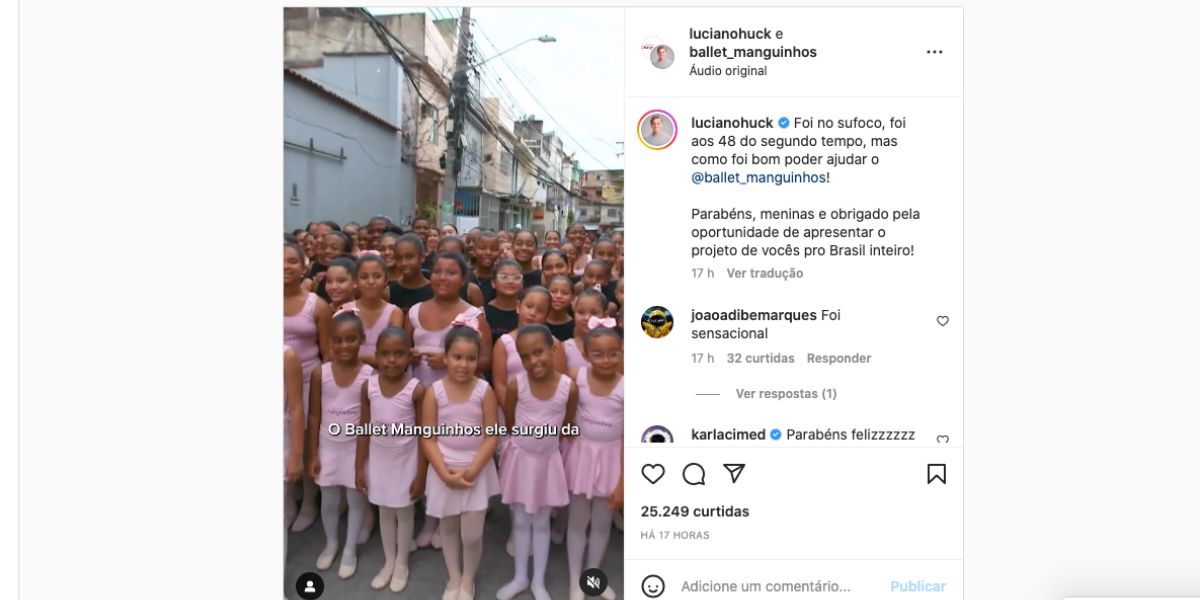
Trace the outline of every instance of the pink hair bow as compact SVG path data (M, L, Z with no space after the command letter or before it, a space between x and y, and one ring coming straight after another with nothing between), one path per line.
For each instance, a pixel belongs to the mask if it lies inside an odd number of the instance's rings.
M334 316L347 312L354 314L355 316L359 316L359 310L354 302L350 302L341 306L334 314Z
M595 284L593 287L594 290L598 292L603 292L603 288L601 284Z
M602 319L593 316L588 319L588 326L589 330L595 329L599 327L614 328L616 324L615 318L607 317Z
M479 333L478 317L478 313L470 311L466 311L456 316L451 323L451 327L468 327Z
M380 252L373 250L363 250L359 252L359 257L372 256L381 256Z

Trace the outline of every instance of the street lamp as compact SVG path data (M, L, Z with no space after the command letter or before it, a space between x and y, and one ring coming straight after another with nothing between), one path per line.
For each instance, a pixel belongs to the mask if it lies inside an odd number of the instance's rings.
M454 75L451 81L450 100L450 118L453 124L453 132L448 138L446 154L446 175L442 189L443 199L439 208L439 222L448 223L453 220L453 207L458 176L461 165L461 144L463 113L463 106L467 100L467 70L476 68L520 46L532 41L551 43L557 41L555 37L546 35L527 39L491 57L477 63L469 63L469 45L470 7L463 7L460 17L458 52Z
M532 41L537 41L543 43L552 43L557 41L556 37L549 35L543 35L541 36L527 39L491 57L477 63L470 64L473 67L478 67L520 46Z

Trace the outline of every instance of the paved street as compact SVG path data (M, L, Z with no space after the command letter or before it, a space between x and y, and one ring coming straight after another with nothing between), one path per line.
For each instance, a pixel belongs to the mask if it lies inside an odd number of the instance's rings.
M396 595L386 589L372 590L369 583L382 566L384 558L377 527L369 541L359 547L358 572L348 580L338 579L336 573L339 557L329 571L319 572L326 586L322 599L341 600L400 598L435 600L440 598L446 582L445 565L440 551L429 549L418 550L410 555L410 583L404 592ZM498 589L513 577L513 562L504 549L510 526L509 510L494 497L485 528L483 558L477 582L476 600L493 600ZM298 599L294 588L295 578L305 571L316 571L315 560L324 545L324 537L319 520L305 532L290 534L285 584L288 598ZM568 587L565 545L552 545L547 576L547 587L555 600L566 600ZM614 528L602 569L608 574L610 584L618 593L619 598L624 598L623 561L623 534ZM532 595L525 593L517 598L532 599ZM343 514L342 535L344 539L345 518ZM416 527L419 532L421 521L418 515Z

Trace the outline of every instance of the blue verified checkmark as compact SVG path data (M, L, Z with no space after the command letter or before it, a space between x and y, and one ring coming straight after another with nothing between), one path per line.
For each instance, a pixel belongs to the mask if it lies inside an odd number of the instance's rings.
M778 120L778 124L780 128L785 128L785 129L789 127L790 123L789 119L786 117L782 117Z
M778 429L773 429L770 433L771 439L777 441L781 439L782 435L781 431Z

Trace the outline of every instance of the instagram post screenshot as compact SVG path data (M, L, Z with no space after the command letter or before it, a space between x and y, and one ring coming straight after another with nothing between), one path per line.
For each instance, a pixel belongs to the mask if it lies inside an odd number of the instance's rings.
M584 598L580 581L601 583L601 597L613 598L623 583L624 297L624 168L621 62L622 12L614 9L313 9L285 9L284 177L294 194L284 206L285 453L286 586L288 595L366 598L398 593L414 598ZM529 72L569 72L588 70L586 95L561 87L525 82ZM571 113L549 112L550 103L571 102Z
M5 303L8 398L9 517L0 529L0 598L369 600L1200 600L1200 332L1195 165L1200 163L1200 4L1167 0L1084 2L1072 0L826 2L691 0L333 6L234 2L20 2L5 20L16 119L9 119L10 253L18 269Z

